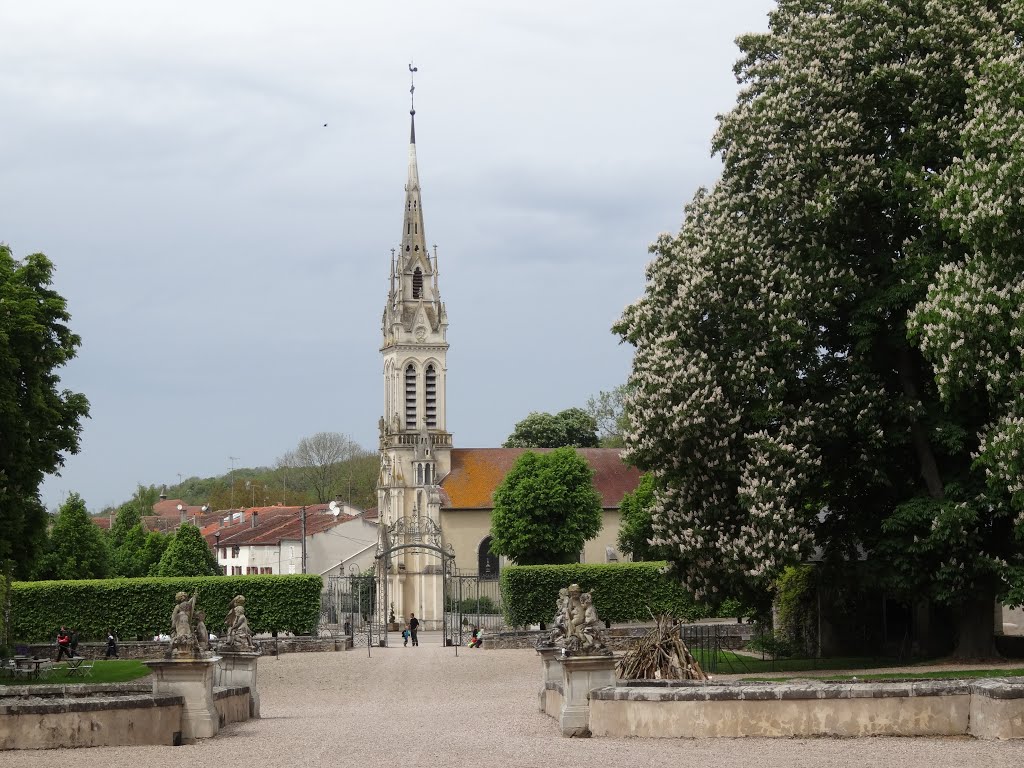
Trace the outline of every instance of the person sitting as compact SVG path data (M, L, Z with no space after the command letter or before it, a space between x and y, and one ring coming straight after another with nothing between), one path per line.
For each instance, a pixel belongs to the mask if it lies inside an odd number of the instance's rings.
M481 648L483 640L482 638L483 632L482 628L474 626L471 639L469 643L469 647L474 648Z

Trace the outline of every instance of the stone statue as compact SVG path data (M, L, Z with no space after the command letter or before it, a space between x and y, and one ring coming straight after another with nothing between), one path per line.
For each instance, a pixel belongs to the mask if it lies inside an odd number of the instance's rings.
M201 611L196 611L196 623L195 634L197 647L200 652L206 652L210 650L210 642L209 633L205 623L205 614Z
M193 594L190 598L185 592L178 592L176 596L176 603L171 616L171 640L168 655L175 657L194 657L198 649L194 632L192 626L192 621L197 595Z
M554 620L556 625L551 634L548 644L561 647L565 655L611 655L611 651L606 647L602 622L599 618L590 592L583 593L577 584L573 584L559 592L559 612Z
M226 636L222 646L225 650L244 651L255 651L256 647L245 614L245 596L237 595L229 605L229 610L224 622L227 628Z
M561 588L556 603L556 610L552 620L550 633L545 637L539 639L537 645L538 648L554 646L558 640L565 636L566 632L567 611L568 599L568 588Z

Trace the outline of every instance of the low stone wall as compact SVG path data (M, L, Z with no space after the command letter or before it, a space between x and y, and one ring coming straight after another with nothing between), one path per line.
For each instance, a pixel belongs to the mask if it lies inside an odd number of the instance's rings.
M709 737L914 736L947 736L968 735L989 739L1024 738L1024 684L1008 678L980 681L920 681L865 683L833 683L814 681L768 684L705 685L678 681L632 681L591 691L589 725L593 736L689 738Z
M550 636L550 630L530 630L489 633L484 634L484 649L534 649L540 638ZM753 636L753 625L733 622L699 624L695 626L717 632L717 642L720 648L734 649L743 647ZM647 634L652 627L648 625L625 625L614 626L606 631L606 646L615 653L627 651L640 638Z
M0 750L131 745L171 745L179 743L184 702L181 696L136 693L118 696L88 695L73 698L36 696L15 698L0 697Z
M264 655L277 655L277 653L342 651L352 646L349 638L337 637L288 636L279 638L262 638L257 641ZM118 644L119 659L149 660L162 658L167 651L168 641L126 641ZM89 659L101 659L106 657L106 643L84 642L77 647L77 655ZM55 643L27 645L28 655L38 658L55 658L57 653Z
M250 691L248 687L242 686L235 687L215 688L213 694L214 702L218 713L220 728L228 723L241 722L250 719Z
M151 681L111 684L37 685L0 686L0 750L66 748L100 746L172 745L181 744L184 696L172 694L153 694ZM220 725L248 720L250 709L250 689L244 686L214 688L213 697Z

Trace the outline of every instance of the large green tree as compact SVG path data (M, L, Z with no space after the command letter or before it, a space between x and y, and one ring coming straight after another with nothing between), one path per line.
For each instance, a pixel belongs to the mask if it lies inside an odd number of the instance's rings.
M47 536L46 544L41 555L37 560L34 575L38 579L68 580L106 578L110 572L110 549L105 535L89 516L84 500L76 493L72 493L62 505L55 521Z
M521 565L550 564L577 562L585 542L598 534L602 525L601 497L593 486L593 471L588 464L574 449L566 447L543 453L528 451L522 454L495 493L491 524L491 550L494 554L505 555Z
M645 296L625 311L615 330L637 347L626 404L628 457L656 476L655 544L669 548L680 577L698 593L760 593L783 569L819 548L826 568L840 579L849 560L866 553L884 587L908 599L929 598L955 610L960 655L991 653L993 600L1006 594L1007 579L1021 562L1019 505L1021 308L1020 98L1021 2L943 2L782 0L770 17L769 33L742 36L736 73L743 87L736 108L722 117L713 145L724 161L721 179L690 202L681 233L656 241Z
M157 576L205 576L221 574L216 557L196 526L186 523L179 527L164 551L157 568Z
M593 416L579 408L570 408L553 415L545 412L532 412L524 419L516 424L512 433L504 443L504 447L531 448L584 447L598 447L597 424Z
M617 541L620 551L631 556L634 561L666 560L665 550L649 543L654 538L653 519L655 499L653 474L644 474L635 490L624 495L620 503L620 525Z
M70 318L64 298L51 288L53 265L43 254L33 254L18 262L7 245L0 243L0 561L13 558L18 575L27 576L44 535L47 517L38 493L45 475L56 472L64 464L65 456L78 452L82 419L88 416L88 402L82 394L60 389L59 369L75 356L81 340L67 326Z

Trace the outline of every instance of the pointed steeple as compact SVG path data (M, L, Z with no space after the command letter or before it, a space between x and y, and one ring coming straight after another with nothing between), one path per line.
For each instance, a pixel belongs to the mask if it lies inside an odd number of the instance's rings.
M382 328L385 348L403 338L407 341L411 338L421 343L435 347L444 341L447 324L447 315L440 297L437 269L436 245L433 256L428 250L425 232L415 135L415 113L414 98L415 86L413 81L410 88L410 137L401 240L397 252L392 252L388 299L383 318ZM414 74L417 69L410 64L410 73Z
M399 271L402 272L419 264L425 273L430 274L430 259L426 249L420 187L416 152L415 131L414 80L410 88L410 117L411 123L407 182L405 188L406 193L402 241L399 259ZM418 69L410 64L410 72L413 77Z

